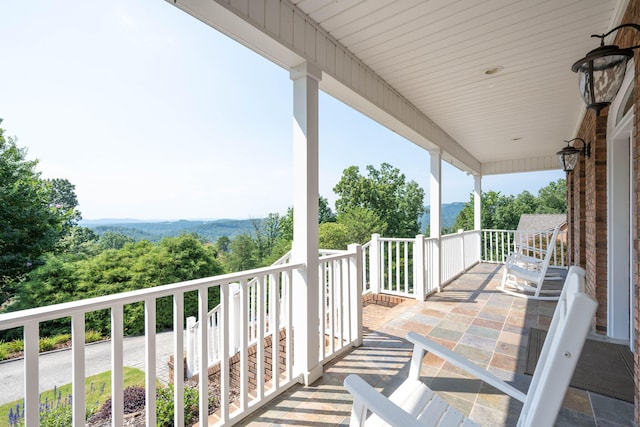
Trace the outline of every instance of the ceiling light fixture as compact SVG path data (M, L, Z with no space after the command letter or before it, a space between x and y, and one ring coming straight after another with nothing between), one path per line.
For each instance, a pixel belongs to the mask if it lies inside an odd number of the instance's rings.
M502 66L496 66L487 69L482 72L486 75L494 75L502 71L505 68Z
M581 138L575 138L571 140L564 140L568 144L560 151L556 153L559 157L560 164L565 172L573 171L578 161L579 155L581 152L586 158L590 158L591 150L591 144L587 142ZM571 146L570 143L575 141L581 141L584 146L580 149L576 148L575 146Z
M601 39L600 47L590 51L586 56L573 64L572 71L579 73L579 89L582 97L588 108L594 110L598 116L600 110L608 106L614 99L622 83L626 70L627 61L634 56L632 49L640 47L640 45L622 49L615 45L604 45L604 38L619 29L629 27L640 31L640 25L630 23L617 26L605 34L599 35L590 35Z

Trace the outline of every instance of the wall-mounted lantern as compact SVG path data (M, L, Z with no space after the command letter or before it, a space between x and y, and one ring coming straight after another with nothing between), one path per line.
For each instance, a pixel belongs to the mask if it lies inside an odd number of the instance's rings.
M599 35L591 35L601 39L601 46L591 51L583 58L573 64L572 71L579 73L579 87L582 97L588 108L594 110L598 116L600 110L608 106L614 99L622 83L626 70L627 61L634 56L632 49L640 47L640 45L620 49L617 45L604 45L604 38L620 28L629 27L640 31L640 25L629 23L617 26L605 34Z

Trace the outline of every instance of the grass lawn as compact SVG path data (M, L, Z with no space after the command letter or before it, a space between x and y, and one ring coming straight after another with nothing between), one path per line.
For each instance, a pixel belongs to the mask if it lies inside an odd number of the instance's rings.
M85 382L86 392L86 404L87 408L98 407L104 403L111 393L111 372L108 371L86 378ZM145 375L143 371L135 368L128 367L124 367L124 387L135 385L144 386L145 380ZM60 398L65 401L71 393L71 383L56 388L55 392L58 396L54 396L54 390L43 391L40 395L40 402L48 401L53 402ZM10 408L15 411L16 405L22 404L22 400L19 400L0 406L0 427L8 427L8 416Z

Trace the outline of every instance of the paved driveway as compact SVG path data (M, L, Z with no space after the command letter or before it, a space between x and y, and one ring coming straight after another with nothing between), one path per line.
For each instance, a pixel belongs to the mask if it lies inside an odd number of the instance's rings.
M55 386L59 386L70 383L72 379L71 360L71 351L67 349L41 354L39 361L40 379L40 392L50 390ZM24 385L23 376L23 360L19 359L0 363L0 405L23 398ZM85 351L85 365L86 377L111 370L111 356L110 342L87 344ZM173 332L157 333L156 377L164 383L168 383L168 365L169 355L173 353ZM124 365L140 369L144 371L145 349L144 337L132 337L124 339Z

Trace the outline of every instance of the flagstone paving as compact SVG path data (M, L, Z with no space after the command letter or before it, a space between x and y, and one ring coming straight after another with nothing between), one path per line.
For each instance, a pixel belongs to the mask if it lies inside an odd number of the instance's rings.
M366 381L387 395L406 377L412 348L404 338L410 330L427 336L491 371L524 392L528 389L532 377L524 374L528 336L530 327L548 329L555 306L553 302L528 300L508 295L497 290L502 266L495 264L479 264L444 288L442 292L431 296L425 302L405 301L393 307L370 305L364 308L364 340L361 346L325 366L323 377L310 386L296 385L240 425L289 426L325 426L348 425L352 399L342 384L348 374L357 373ZM468 376L457 368L428 353L425 357L421 374L428 385L461 411L482 425L491 426L515 426L522 404L480 381ZM556 426L631 426L634 422L633 404L571 387L565 397Z

